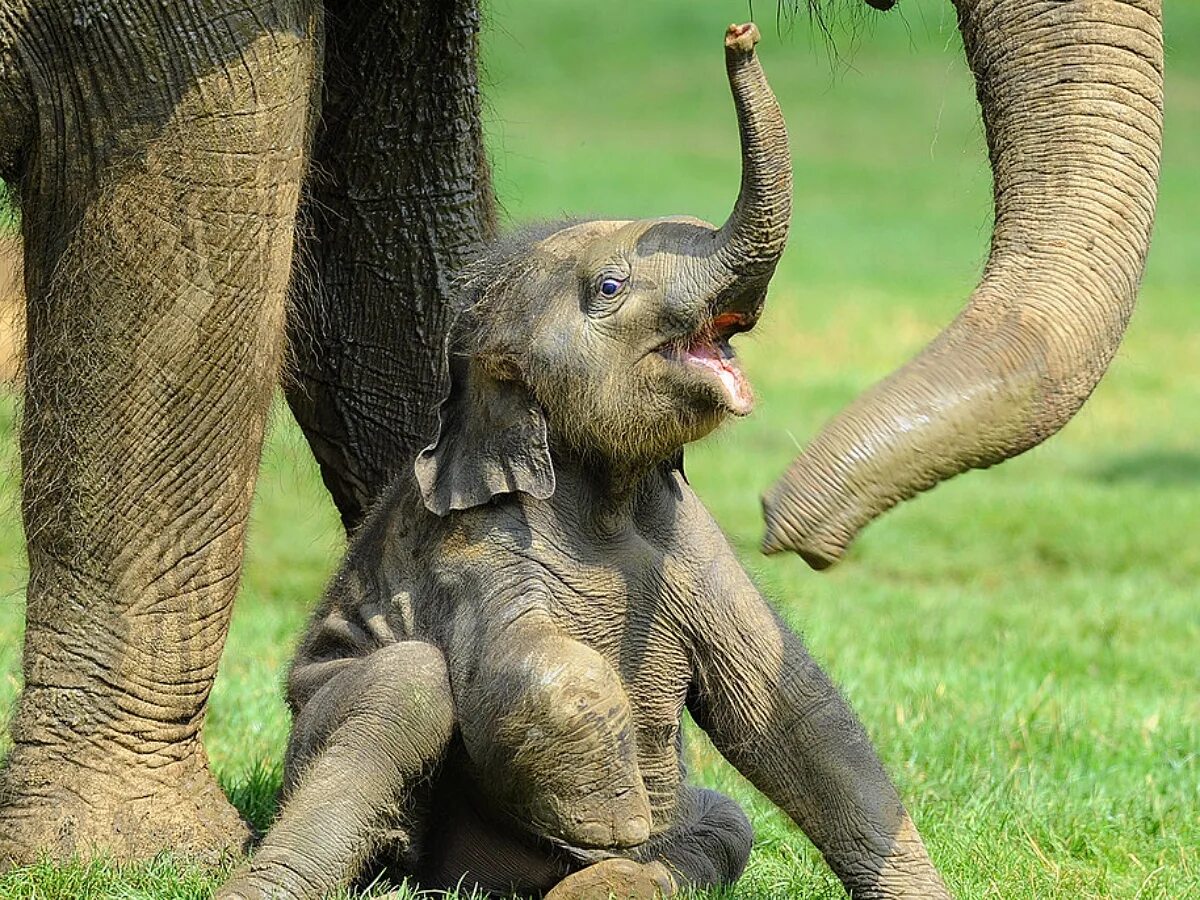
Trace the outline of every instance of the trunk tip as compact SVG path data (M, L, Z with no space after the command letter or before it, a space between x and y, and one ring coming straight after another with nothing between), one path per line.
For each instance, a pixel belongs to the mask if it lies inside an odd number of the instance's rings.
M761 553L769 556L785 551L796 552L813 570L823 571L838 563L845 555L852 536L840 536L836 529L806 528L799 523L804 518L795 519L789 512L788 498L784 496L782 503L768 495L762 498L762 508L766 529L761 544Z
M725 46L727 50L737 53L746 54L753 52L755 46L759 41L761 36L757 26L752 22L740 24L730 24L727 29L725 37Z

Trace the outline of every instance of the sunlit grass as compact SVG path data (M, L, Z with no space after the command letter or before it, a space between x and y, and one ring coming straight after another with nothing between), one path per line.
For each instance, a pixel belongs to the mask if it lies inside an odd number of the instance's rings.
M760 330L738 341L761 402L756 414L688 453L688 473L759 580L854 701L950 884L962 898L1181 898L1200 895L1200 540L1200 327L1195 304L1200 236L1200 8L1168 4L1168 127L1158 232L1139 309L1114 367L1077 421L1047 445L1005 466L958 479L892 513L865 533L843 565L819 576L794 558L761 558L757 497L830 414L921 346L962 304L986 254L990 193L982 137L948 2L906 0L894 14L838 44L853 65L838 67L802 23L789 38L766 26L762 53L793 132L797 193L793 238ZM498 187L512 221L570 213L631 216L688 213L720 221L737 191L736 133L719 55L723 25L745 16L745 6L664 0L596 5L498 0L489 8L489 118ZM241 809L260 826L269 821L287 727L279 682L298 633L340 551L340 530L302 441L282 410L265 454L243 588L205 731L215 771ZM687 749L696 778L733 793L752 810L759 842L736 897L838 897L841 891L800 833L728 768L698 734ZM0 877L0 898L203 897L220 875L163 859L146 866L37 867ZM8 709L17 690L22 575L14 474L3 482L11 513L0 540L0 710ZM12 406L5 404L0 423L11 433Z

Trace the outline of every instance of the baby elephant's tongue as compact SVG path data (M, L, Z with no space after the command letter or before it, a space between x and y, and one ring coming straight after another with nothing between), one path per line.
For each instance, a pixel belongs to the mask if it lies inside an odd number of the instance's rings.
M705 368L717 376L724 390L729 407L736 415L747 415L753 407L753 394L747 379L738 367L722 354L715 343L700 341L686 348L683 355L688 363Z

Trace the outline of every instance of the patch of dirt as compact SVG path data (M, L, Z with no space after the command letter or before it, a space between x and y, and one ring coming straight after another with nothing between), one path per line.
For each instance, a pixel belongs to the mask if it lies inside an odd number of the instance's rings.
M23 253L20 238L13 236L0 236L0 382L11 383L18 377L23 356L24 338Z

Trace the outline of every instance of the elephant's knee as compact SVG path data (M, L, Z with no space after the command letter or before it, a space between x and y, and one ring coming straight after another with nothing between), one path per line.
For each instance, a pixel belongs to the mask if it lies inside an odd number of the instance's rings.
M450 740L455 724L455 711L445 659L439 648L421 641L405 641L389 644L357 660L346 660L346 665L333 674L298 711L293 726L285 769L285 789L292 787L307 764L334 742L349 748L374 742L382 746L404 740L413 746L396 749L399 756L424 759L440 755L440 749Z
M650 810L637 759L637 747L628 698L617 673L598 653L574 641L555 635L535 637L485 665L467 699L461 697L463 738L470 756L485 774L493 798L533 826L536 831L581 847L629 847L645 841L650 833Z

